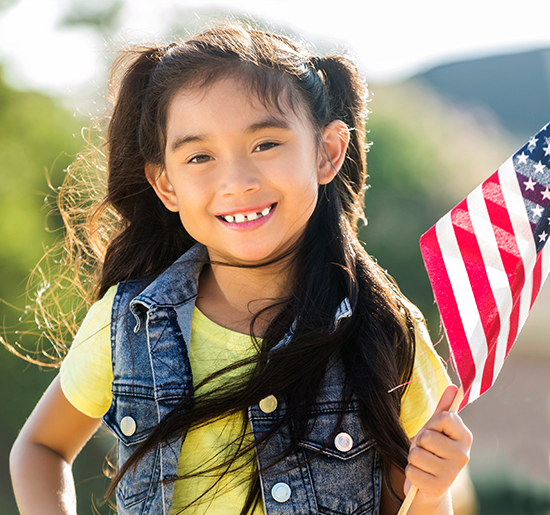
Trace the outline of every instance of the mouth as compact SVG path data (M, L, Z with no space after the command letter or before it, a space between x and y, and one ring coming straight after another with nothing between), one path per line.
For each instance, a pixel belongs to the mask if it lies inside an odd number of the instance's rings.
M238 213L234 213L230 215L221 215L217 217L227 223L238 224L254 221L269 215L273 208L275 207L276 203L275 203L260 211L253 211Z

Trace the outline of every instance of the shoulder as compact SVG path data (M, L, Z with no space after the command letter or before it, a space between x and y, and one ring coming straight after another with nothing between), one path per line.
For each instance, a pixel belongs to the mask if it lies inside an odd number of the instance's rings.
M117 286L112 286L101 299L96 302L91 306L80 327L73 341L69 355L75 349L82 346L88 346L99 338L104 331L110 327L112 306L117 289Z
M111 318L111 310L117 287L113 285L101 299L92 305L78 331L67 355L62 364L60 372L61 387L68 401L83 413L94 418L102 416L110 404L110 388L112 376L110 334Z

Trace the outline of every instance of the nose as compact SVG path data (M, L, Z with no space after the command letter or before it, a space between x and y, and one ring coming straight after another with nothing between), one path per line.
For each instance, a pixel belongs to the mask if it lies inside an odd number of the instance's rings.
M260 189L261 183L261 179L259 171L255 165L246 158L228 160L220 171L221 175L220 186L220 193L224 196L240 196L252 193Z

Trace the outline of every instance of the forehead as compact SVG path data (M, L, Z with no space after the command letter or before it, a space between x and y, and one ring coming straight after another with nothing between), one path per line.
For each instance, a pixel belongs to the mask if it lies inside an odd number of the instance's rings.
M263 87L244 78L228 76L217 79L206 85L187 87L178 90L172 97L168 104L166 119L168 129L175 123L190 123L205 122L209 119L222 121L230 115L240 119L255 117L270 117L311 127L310 119L304 104L289 85L283 85L276 89Z

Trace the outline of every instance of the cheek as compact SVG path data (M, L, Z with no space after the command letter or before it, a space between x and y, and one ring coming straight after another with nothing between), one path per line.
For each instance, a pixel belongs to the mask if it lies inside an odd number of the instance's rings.
M296 222L298 222L302 225L306 224L313 213L317 204L318 194L318 186L316 182L312 182L302 185L296 185L296 194L294 198L294 208L292 211L292 216Z

